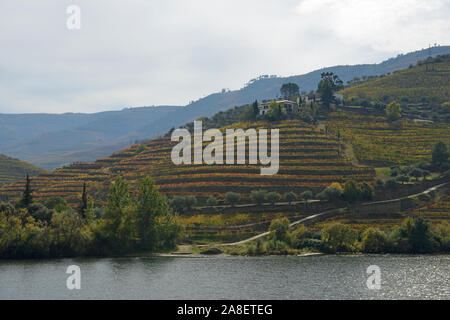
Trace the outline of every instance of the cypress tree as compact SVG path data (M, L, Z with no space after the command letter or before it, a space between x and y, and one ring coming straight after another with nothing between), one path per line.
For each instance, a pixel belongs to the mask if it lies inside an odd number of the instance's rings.
M24 208L28 208L28 207L33 201L32 191L31 186L31 179L29 176L29 174L27 174L26 177L26 183L22 198L19 203L19 207Z
M80 207L79 212L82 217L82 218L86 218L86 214L88 209L88 199L86 182L84 182L83 187L82 195L81 199L81 203Z

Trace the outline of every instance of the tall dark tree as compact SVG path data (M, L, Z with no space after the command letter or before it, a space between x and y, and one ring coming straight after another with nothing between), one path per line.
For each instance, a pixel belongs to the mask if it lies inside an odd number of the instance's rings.
M29 174L27 174L26 177L26 183L22 198L19 203L18 206L21 208L28 208L31 203L32 205L33 200L31 184L31 179L29 176Z
M256 118L257 117L259 113L258 102L256 99L252 105L253 113L255 120Z
M82 194L80 207L79 210L79 214L83 217L81 218L86 218L86 216L88 208L88 198L86 182L85 183L84 181Z
M285 99L290 100L299 95L300 90L298 85L294 83L284 83L280 89L280 93L282 98Z

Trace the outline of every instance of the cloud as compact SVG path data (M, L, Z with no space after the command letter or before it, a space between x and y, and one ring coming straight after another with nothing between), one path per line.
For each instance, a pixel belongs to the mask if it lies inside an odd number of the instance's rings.
M324 0L247 1L227 0L131 0L127 1L111 0L46 0L36 1L17 0L0 2L0 40L3 45L0 51L0 112L88 112L142 105L181 105L222 88L238 89L249 79L261 74L293 75L332 65L377 62L396 54L426 47L430 42L447 43L450 25L447 18L450 9L447 1L375 1L353 0L332 1ZM66 7L75 3L81 8L82 30L70 31L66 28Z

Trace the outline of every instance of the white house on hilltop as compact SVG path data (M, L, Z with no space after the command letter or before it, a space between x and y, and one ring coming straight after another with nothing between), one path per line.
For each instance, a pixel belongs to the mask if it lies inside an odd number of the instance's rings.
M293 101L287 100L277 100L275 101L269 101L258 104L259 114L260 115L264 115L268 112L270 103L274 102L279 104L283 106L288 114L289 113L297 112L299 108L298 103Z

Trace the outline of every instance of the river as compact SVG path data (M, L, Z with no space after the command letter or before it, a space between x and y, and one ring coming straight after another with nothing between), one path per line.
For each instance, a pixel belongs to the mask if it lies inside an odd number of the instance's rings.
M193 257L152 257L130 258L76 259L9 261L0 261L0 299L446 299L450 299L450 255L323 255L306 257L290 256L248 257L236 257L218 256L197 258ZM81 290L69 290L66 286L66 270L69 265L76 265L80 267L81 275ZM373 264L379 267L381 280L381 289L368 289L366 282L369 276L366 269Z

